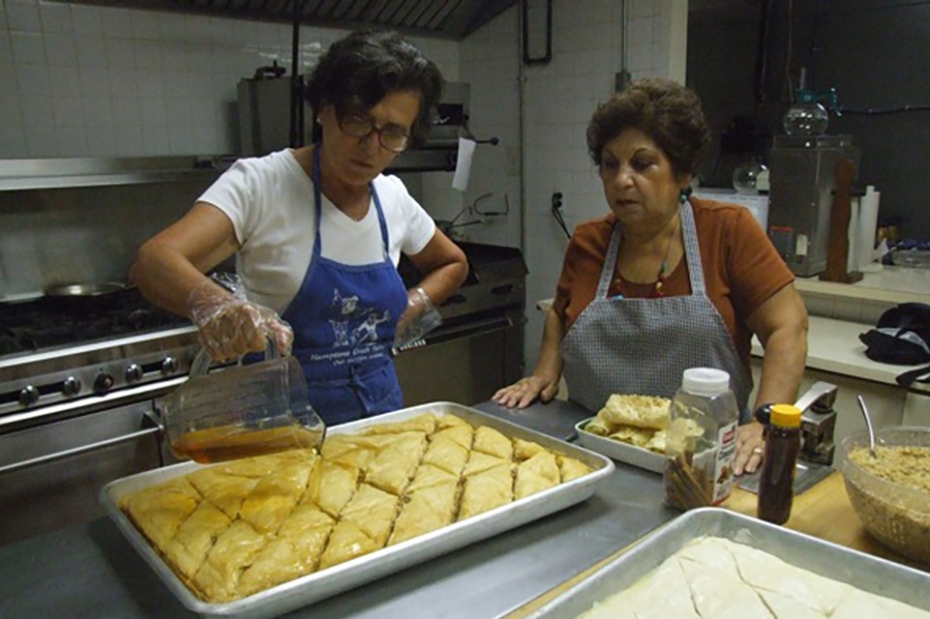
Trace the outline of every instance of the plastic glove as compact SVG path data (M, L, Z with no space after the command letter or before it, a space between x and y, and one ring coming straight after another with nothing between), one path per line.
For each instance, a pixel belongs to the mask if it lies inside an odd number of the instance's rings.
M425 335L442 324L442 317L424 290L419 287L408 291L408 307L400 317L396 328L393 348L396 353L420 339Z
M236 275L220 274L194 288L188 298L191 319L198 328L201 344L215 361L225 361L235 359L250 352L262 352L266 350L268 337L273 338L279 354L285 356L290 354L294 336L292 328L271 309L251 302L246 299L243 287Z

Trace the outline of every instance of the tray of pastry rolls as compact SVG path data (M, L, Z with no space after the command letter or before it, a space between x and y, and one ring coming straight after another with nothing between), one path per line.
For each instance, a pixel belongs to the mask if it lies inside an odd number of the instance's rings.
M438 401L331 428L320 451L301 450L208 465L187 462L127 477L110 483L101 490L100 499L111 519L166 585L187 608L206 617L274 617L494 535L586 500L615 468L609 458L465 406Z
M790 619L825 617L852 619L856 617L930 619L930 574L720 508L703 508L690 511L649 535L615 559L531 613L523 613L531 619L581 618L588 619L739 617Z

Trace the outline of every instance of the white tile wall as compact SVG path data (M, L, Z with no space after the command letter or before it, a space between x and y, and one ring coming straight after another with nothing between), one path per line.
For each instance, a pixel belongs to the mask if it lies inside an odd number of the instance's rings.
M238 147L235 107L237 83L274 60L289 68L291 60L291 27L284 25L36 0L0 0L0 158L95 156L126 156L234 153ZM450 41L411 37L440 67L450 79L458 79L458 43ZM305 27L301 32L303 67L312 67L324 48L348 31Z
M553 61L547 65L523 67L525 134L523 140L524 165L525 253L530 272L527 283L529 307L533 307L538 299L553 297L567 240L550 211L553 193L562 192L563 216L569 229L583 221L604 215L607 211L600 183L587 153L585 135L587 124L596 106L613 92L616 73L624 69L623 48L624 31L620 3L607 0L555 0L553 20ZM637 78L653 76L670 77L671 18L673 11L688 10L676 0L629 0L627 6L628 32L626 68ZM538 357L543 315L531 310L528 314L526 357L528 371L533 368Z

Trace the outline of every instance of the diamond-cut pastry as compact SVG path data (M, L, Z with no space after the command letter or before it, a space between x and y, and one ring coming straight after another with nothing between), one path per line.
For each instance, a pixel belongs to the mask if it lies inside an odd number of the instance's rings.
M461 474L469 457L469 453L468 449L451 439L444 437L432 439L423 458L423 465L429 464L443 469L456 476Z
M268 541L266 537L256 531L247 523L241 520L237 520L221 534L209 552L206 560L195 575L193 583L202 593L206 599L219 602L229 601L238 597L237 592L239 577L244 569L249 566Z
M184 578L189 580L193 577L217 539L231 525L231 520L228 516L208 502L202 502L179 528L173 539L166 544L164 553L169 562Z
M556 486L560 483L560 472L554 453L542 451L520 464L517 468L514 489L514 499L518 500Z
M123 499L123 508L142 531L157 547L162 548L171 540L181 525L198 506L200 496L192 485L184 478L178 478L140 491Z
M513 500L513 477L510 463L505 463L491 468L465 479L458 519L460 521L506 504Z
M386 543L396 516L399 504L399 498L392 494L385 492L367 484L363 484L342 511L340 515L340 522L353 522L373 540L378 548L382 547Z
M370 460L365 470L365 482L398 496L402 492L413 476L426 448L427 442L425 434L418 432L410 432L397 435L395 440L381 449L375 457Z
M495 456L502 459L511 460L513 452L513 447L510 440L498 431L487 426L483 426L478 428L475 432L472 450Z

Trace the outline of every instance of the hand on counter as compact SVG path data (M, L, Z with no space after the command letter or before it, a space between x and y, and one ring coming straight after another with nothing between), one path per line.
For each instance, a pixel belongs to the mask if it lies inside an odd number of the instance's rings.
M534 375L522 379L511 385L498 390L491 399L495 402L509 408L525 408L538 398L544 403L552 400L559 391L559 381Z
M739 427L737 431L737 446L734 461L734 474L753 473L758 469L762 462L764 448L763 427L759 422L753 421Z

